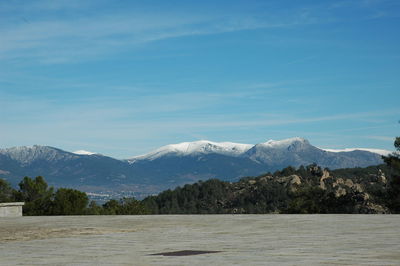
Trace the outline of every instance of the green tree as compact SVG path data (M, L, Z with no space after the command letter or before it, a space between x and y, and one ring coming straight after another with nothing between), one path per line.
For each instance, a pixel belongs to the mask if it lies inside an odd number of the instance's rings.
M0 203L3 202L10 202L15 201L15 191L6 180L2 179L0 179Z
M80 215L84 214L89 201L88 196L83 192L77 190L66 188L59 188L55 194L53 202L52 210L52 214L59 215Z
M302 187L292 194L292 199L290 202L288 208L283 212L292 213L310 214L317 213L325 213L324 204L322 204L325 195L325 191L320 188L316 186L311 185L307 185Z
M39 176L33 179L26 177L19 183L20 190L17 194L17 199L25 202L25 205L23 209L24 215L46 215L50 214L50 213L54 191L53 187L49 187L43 177Z
M99 215L103 214L103 210L102 206L99 206L96 202L92 200L89 204L88 208L86 209L85 214L90 215Z
M118 211L120 207L120 205L118 201L114 199L112 199L103 204L103 214L111 215L115 215L118 214Z
M388 190L388 206L392 212L396 213L400 213L400 137L396 137L394 144L395 149L396 147L396 151L388 156L382 156L385 162L390 168L390 173L391 171Z
M149 212L141 202L132 197L130 198L124 198L120 200L120 205L117 214L128 215L137 215L148 214Z
M159 214L159 207L157 201L157 196L149 196L142 200L142 203L145 207L148 210L149 214Z

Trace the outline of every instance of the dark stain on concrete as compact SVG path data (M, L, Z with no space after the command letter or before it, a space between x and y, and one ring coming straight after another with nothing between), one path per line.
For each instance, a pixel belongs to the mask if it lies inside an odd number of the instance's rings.
M166 252L151 254L149 255L156 256L186 256L199 255L203 254L218 253L222 251L213 251L195 250L182 250L180 251Z

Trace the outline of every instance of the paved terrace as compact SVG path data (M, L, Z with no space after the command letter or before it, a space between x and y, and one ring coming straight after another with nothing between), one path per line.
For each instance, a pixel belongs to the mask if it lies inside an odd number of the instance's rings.
M333 265L400 265L400 216L396 215L192 215L180 216L166 215L164 216L69 216L0 218L0 265L234 265L318 265L322 264Z

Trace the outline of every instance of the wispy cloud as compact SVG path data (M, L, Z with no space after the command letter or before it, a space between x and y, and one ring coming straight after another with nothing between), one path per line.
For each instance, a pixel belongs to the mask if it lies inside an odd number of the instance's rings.
M3 11L0 18L0 60L22 60L51 64L56 63L64 63L96 59L141 48L146 44L171 39L192 36L201 36L240 31L273 28L290 28L309 24L324 23L341 19L339 14L327 14L326 7L337 9L352 7L357 8L375 8L367 15L378 17L387 16L393 13L387 8L380 8L394 5L393 1L376 0L346 1L293 8L288 8L285 12L275 13L266 8L253 12L238 11L218 13L211 10L204 12L193 10L189 12L178 8L166 10L138 10L131 8L111 13L101 9L104 1L50 1L37 1L9 3L5 1L0 3L0 7ZM293 60L287 64L293 64L312 59L313 56ZM59 14L59 10L74 9L73 15L67 12ZM44 11L41 17L36 14Z
M173 11L141 12L131 10L130 12L120 12L112 15L102 12L96 13L90 12L90 16L82 16L70 17L49 15L40 18L32 17L23 14L19 20L15 20L13 16L4 16L0 28L1 39L0 46L0 59L17 59L22 58L44 63L58 63L91 59L136 48L147 43L180 37L208 35L247 30L288 27L310 23L310 15L305 15L303 10L295 10L289 14L257 14L245 13L225 14L192 12L187 14L183 11ZM62 1L48 4L30 4L31 12L37 12L45 7L51 10L56 10L64 8L74 8L79 9L79 4L73 0L71 3ZM81 8L86 6L88 2L84 2ZM27 8L23 4L19 8Z
M164 19L159 16L149 17L137 16L129 17L109 17L83 18L76 20L33 21L28 24L20 24L1 31L2 39L0 46L0 55L2 59L13 58L28 58L48 63L57 62L74 61L80 58L92 58L99 55L112 53L122 48L126 49L133 45L139 45L148 42L187 35L197 33L180 27L197 22L194 18Z

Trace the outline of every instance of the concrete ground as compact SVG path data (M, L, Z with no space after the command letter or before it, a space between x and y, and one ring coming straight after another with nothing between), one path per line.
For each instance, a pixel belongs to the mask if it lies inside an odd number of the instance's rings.
M165 215L163 216L67 216L0 218L0 265L221 265L346 265L400 265L400 215L180 215Z

